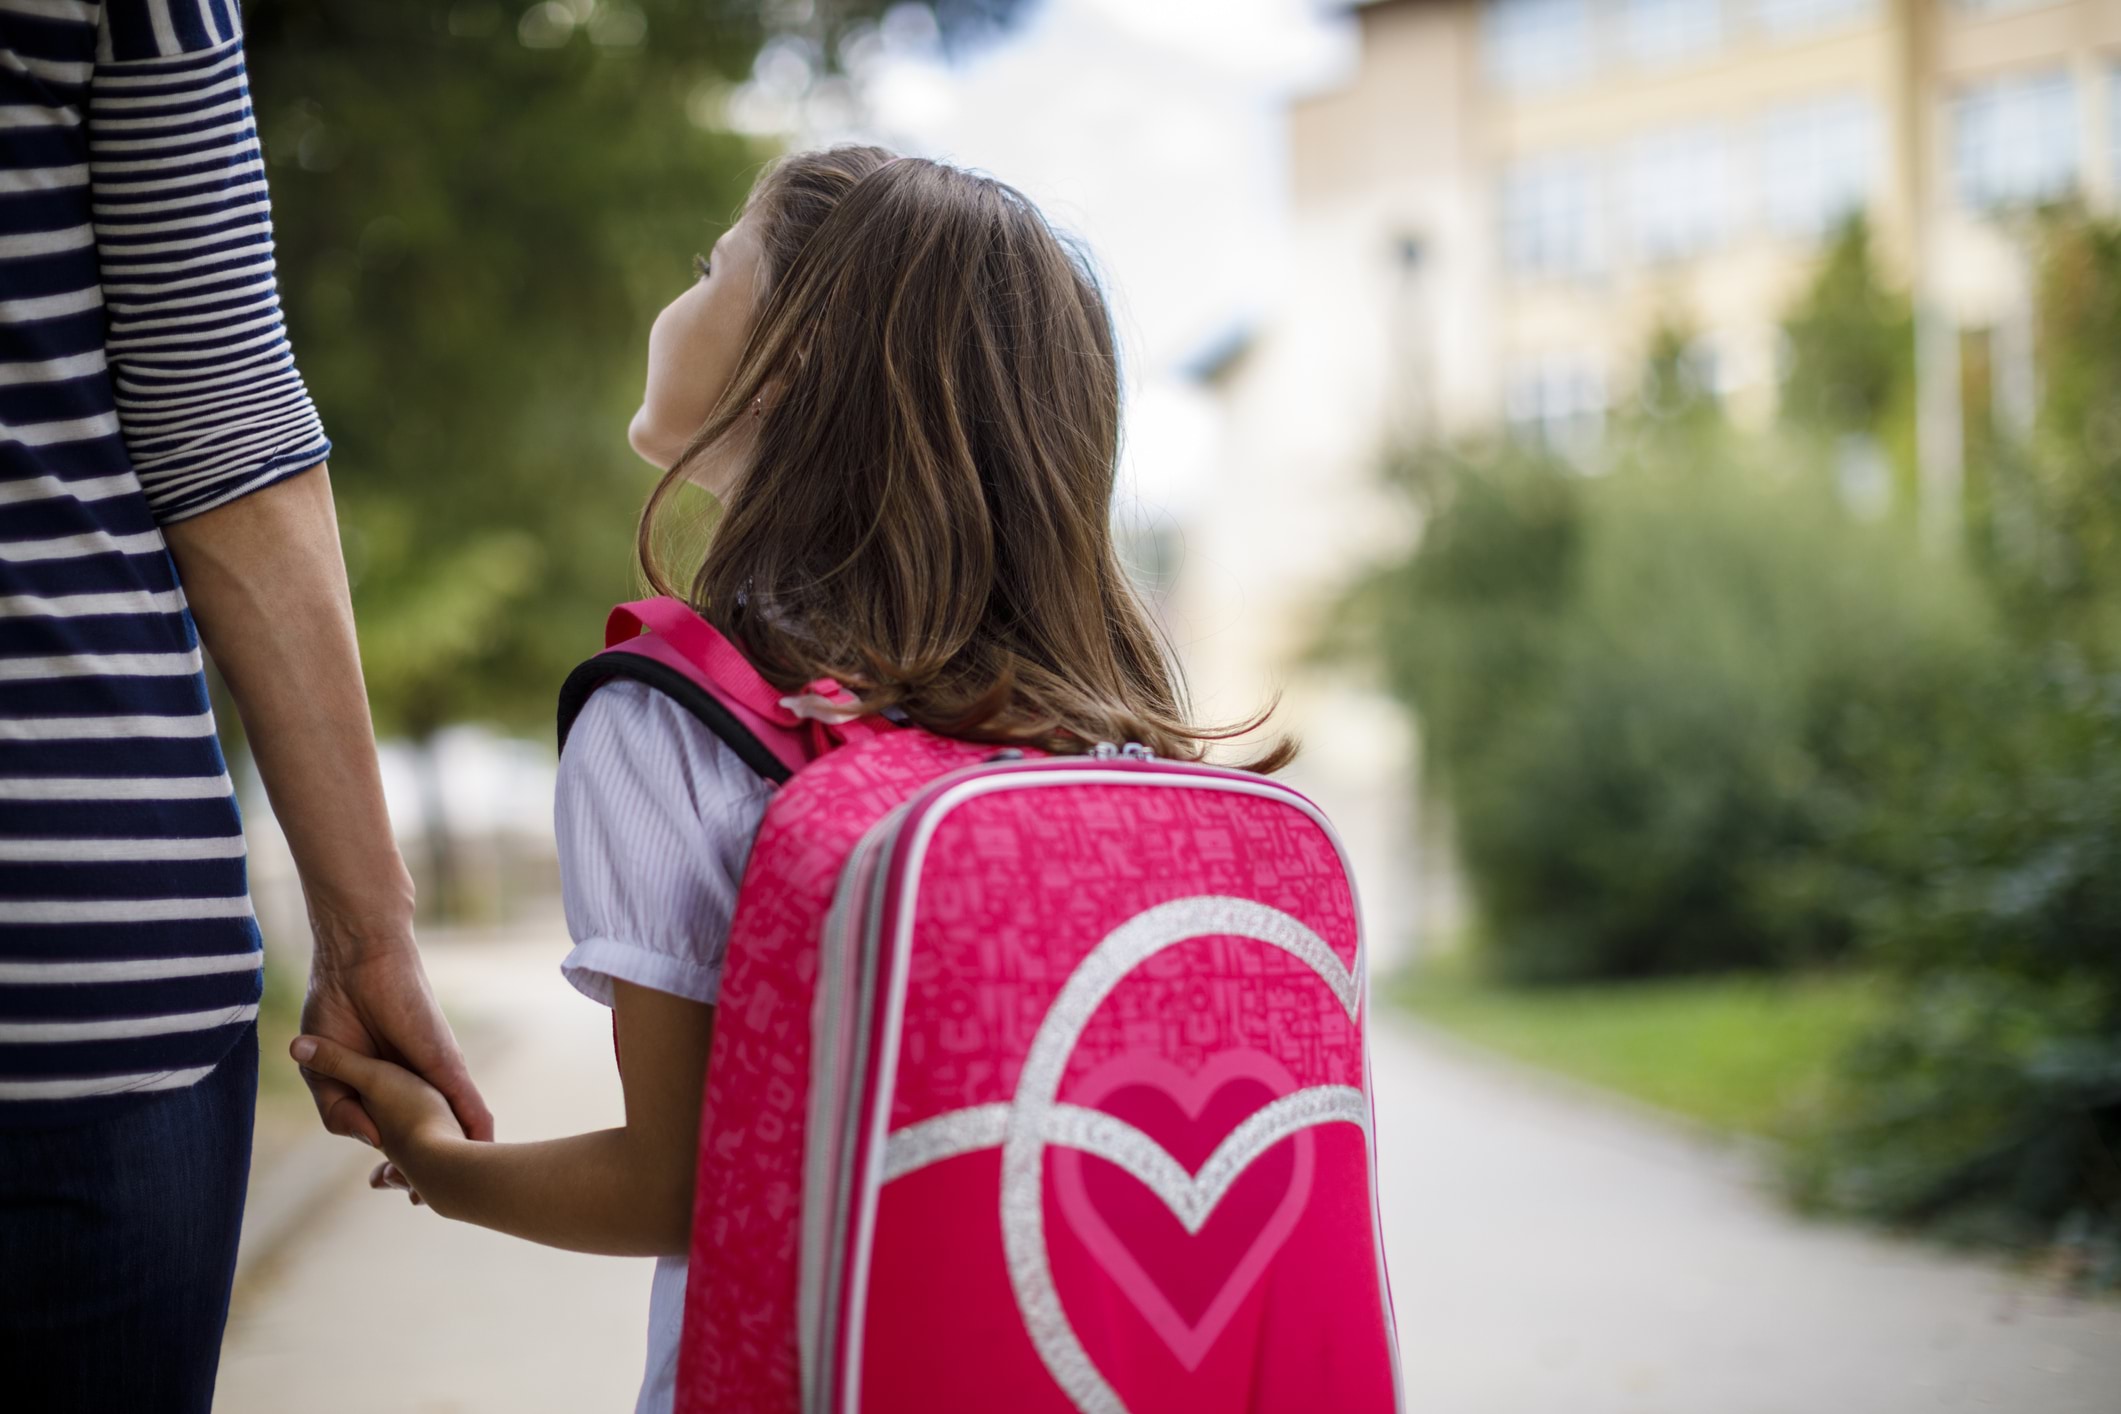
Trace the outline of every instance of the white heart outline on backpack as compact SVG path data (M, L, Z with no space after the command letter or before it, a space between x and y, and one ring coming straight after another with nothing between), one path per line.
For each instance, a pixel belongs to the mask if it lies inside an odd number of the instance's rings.
M1115 1094L1152 1095L1171 1109L1161 1117L1197 1139L1203 1114L1233 1084L1263 1087L1267 1095L1218 1137L1226 1142L1246 1120L1257 1120L1218 1166L1232 1195L1245 1186L1265 1205L1254 1210L1252 1223L1221 1224L1223 1241L1194 1243L1223 1212L1225 1195L1216 1192L1217 1170L1203 1171L1213 1152L1197 1156L1200 1167L1169 1195L1138 1173L1127 1173L1133 1184L1147 1188L1190 1241L1183 1249L1160 1249L1151 1233L1118 1221L1107 1200L1125 1201L1109 1186L1094 1193L1092 1157L1080 1148L1049 1145L1046 1173L1049 1222L1070 1230L1108 1282L1117 1288L1186 1372L1197 1374L1310 1210L1318 1166L1316 1135L1304 1124L1247 1156L1243 1152L1263 1129L1286 1129L1290 1107L1259 1115L1303 1088L1278 1056L1239 1044L1216 1051L1193 1069L1174 1064L1158 1050L1125 1049L1082 1074L1071 1067L1067 1088L1080 1106L1105 1112ZM1191 1290L1199 1305L1183 1310L1170 1278L1197 1280L1219 1267L1221 1280ZM1283 1183L1260 1186L1246 1183L1285 1150L1289 1161Z
M1001 1145L1001 1228L1011 1284L1029 1337L1055 1381L1084 1414L1127 1414L1127 1407L1094 1364L1064 1312L1054 1283L1044 1229L1044 1148L1064 1144L1118 1164L1150 1188L1189 1232L1197 1232L1238 1177L1275 1143L1305 1127L1337 1121L1356 1123L1371 1148L1368 1098L1351 1086L1318 1086L1293 1092L1256 1111L1226 1137L1196 1173L1189 1173L1153 1138L1112 1114L1058 1103L1057 1093L1066 1065L1095 1011L1128 974L1168 948L1201 936L1228 935L1269 943L1306 963L1334 993L1352 1024L1358 1023L1363 961L1359 945L1353 965L1344 965L1324 939L1293 916L1255 900L1200 894L1152 906L1109 931L1080 963L1051 1005L1030 1045L1013 1100L954 1111L892 1133L886 1145L883 1182L957 1154Z

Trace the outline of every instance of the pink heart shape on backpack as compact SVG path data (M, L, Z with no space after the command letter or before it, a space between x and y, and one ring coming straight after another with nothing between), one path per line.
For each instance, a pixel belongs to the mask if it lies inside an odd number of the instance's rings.
M1056 1193L1063 1216L1100 1268L1115 1282L1188 1372L1197 1369L1292 1233L1310 1196L1315 1166L1314 1135L1306 1128L1266 1150L1234 1180L1196 1233L1189 1234L1163 1198L1118 1166L1070 1148L1053 1149ZM1091 1071L1065 1098L1074 1104L1103 1111L1134 1125L1193 1176L1234 1129L1263 1106L1299 1088L1288 1070L1270 1055L1248 1049L1224 1051L1192 1074L1150 1052L1118 1056Z

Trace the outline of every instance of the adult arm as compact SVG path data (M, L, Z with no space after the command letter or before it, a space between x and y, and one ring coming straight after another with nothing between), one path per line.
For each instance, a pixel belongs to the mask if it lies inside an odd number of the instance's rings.
M431 993L413 940L413 886L396 848L384 802L326 467L318 467L164 528L201 636L236 701L257 766L300 873L316 945L302 1027L360 1052L404 1062L445 1093L465 1133L490 1139L493 1122ZM326 1128L377 1143L380 1135L353 1092L335 1080L307 1076Z
M318 944L305 1025L362 1052L400 1057L443 1087L467 1131L490 1134L490 1120L428 991L411 933L411 889L384 812L324 460L329 445L292 356L279 309L264 162L249 98L238 7L223 0L111 0L104 5L88 106L94 234L107 317L106 353L121 432L150 509L163 527L202 638L228 680L301 875ZM327 1128L375 1140L374 1126L345 1086L312 1082Z
M305 1036L294 1042L293 1054L306 1068L355 1088L378 1123L393 1174L379 1168L375 1183L409 1187L439 1214L547 1245L601 1255L684 1255L689 1246L702 1092L713 1027L714 1007L617 980L613 996L625 1099L624 1126L532 1143L473 1143L460 1133L445 1098L406 1069L362 1056L325 1038Z

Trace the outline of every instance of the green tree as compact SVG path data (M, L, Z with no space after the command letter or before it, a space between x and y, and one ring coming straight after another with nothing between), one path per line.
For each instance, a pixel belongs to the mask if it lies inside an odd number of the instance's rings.
M1799 1191L1815 1201L1976 1239L2058 1244L2094 1285L2121 1285L2121 562L2121 225L2052 212L2034 232L2040 401L2031 438L1989 445L1993 517L1977 556L2002 611L2001 673L1960 684L1961 729L1874 804L1858 853L1874 882L1866 936L1869 956L1900 981L1904 999L1851 1056L1829 1124L1798 1166Z
M1780 397L1781 415L1792 425L1829 434L1884 436L1897 420L1912 420L1913 366L1913 319L1907 296L1891 287L1877 268L1867 223L1860 216L1851 218L1828 245L1810 284L1782 322L1787 365Z
M1998 441L1987 476L1993 501L1989 544L1984 547L2003 597L2027 638L2052 643L2107 669L2121 668L2121 222L2091 220L2075 214L2051 213L2029 238L2037 272L2034 321L2039 404L2031 436L2021 446Z
M354 0L254 5L248 19L255 97L275 194L283 294L304 368L335 442L334 462L374 704L382 730L421 738L447 722L477 717L525 727L542 716L553 677L590 642L596 605L624 590L630 514L648 480L623 443L624 420L640 385L644 331L658 304L686 282L685 261L739 200L747 172L765 153L686 120L686 98L699 84L740 75L759 41L680 3L621 7L641 28L560 34L531 23L546 7Z
M1852 492L1863 482L1885 480L1874 492L1909 514L1916 504L1914 324L1910 301L1879 269L1867 222L1857 214L1840 227L1822 255L1810 283L1782 321L1783 379L1779 395L1779 416L1784 429L1810 445L1802 454L1835 472Z
M659 300L683 287L686 261L741 196L747 170L764 155L744 141L686 121L686 98L698 84L742 73L759 38L698 17L706 11L673 2L621 8L639 27L562 33L552 6L350 0L253 5L246 19L255 101L274 191L283 296L301 362L334 441L334 476L378 730L426 744L444 724L474 718L526 729L546 716L559 674L596 646L597 608L624 595L631 519L650 477L628 452L622 430L641 381L643 334ZM428 896L446 912L452 871L443 852L430 861Z

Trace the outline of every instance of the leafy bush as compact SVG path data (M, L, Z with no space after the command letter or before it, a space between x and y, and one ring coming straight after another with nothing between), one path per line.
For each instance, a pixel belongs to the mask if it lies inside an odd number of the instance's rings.
M1970 518L1968 538L2022 659L2017 670L1961 691L1959 730L1932 762L1902 772L1895 792L1875 807L1850 852L1869 876L1871 898L1862 929L1869 955L1897 977L1904 996L1849 1057L1831 1119L1793 1169L1799 1194L1817 1203L1986 1241L2058 1243L2091 1285L2121 1286L2121 227L2064 219L2039 230L2042 407L2030 438L1995 440L1973 472L1992 489L1987 516Z
M1551 981L1853 960L1888 989L1793 1152L1792 1189L1806 1202L1971 1240L2058 1244L2092 1284L2121 1285L2121 226L2064 218L2037 229L2040 410L2030 435L1971 437L1965 557L1917 556L1903 540L1911 515L1862 520L1822 489L1845 439L1866 440L1906 463L1912 389L1906 301L1882 290L1857 230L1846 233L1785 325L1791 356L1780 435L1743 440L1697 403L1660 396L1622 427L1607 475L1591 478L1525 451L1415 453L1393 470L1426 519L1416 552L1366 583L1360 602L1391 685L1419 713L1430 777L1448 795L1483 924L1484 959L1508 981ZM1670 392L1674 379L1654 348L1645 387Z
M1904 755L1920 752L1954 686L1980 670L1986 617L1965 578L1912 556L1895 529L1852 519L1814 479L1781 474L1756 448L1643 435L1596 479L1526 452L1415 455L1396 474L1426 518L1418 551L1368 584L1364 595L1390 682L1418 712L1432 775L1448 793L1493 965L1506 979L1545 982L1786 965L1840 956L1855 935L1855 903L1834 853Z
M1800 1195L1813 1202L1966 1237L2022 1245L2059 1239L2097 1284L2121 1284L2121 678L2058 672L2019 683L2015 701L1992 701L1984 740L1968 737L1900 813L1902 851L1888 868L1906 884L1880 892L1867 929L1871 954L1901 981L1901 1000L1849 1056L1829 1122L1799 1156L1793 1175Z

